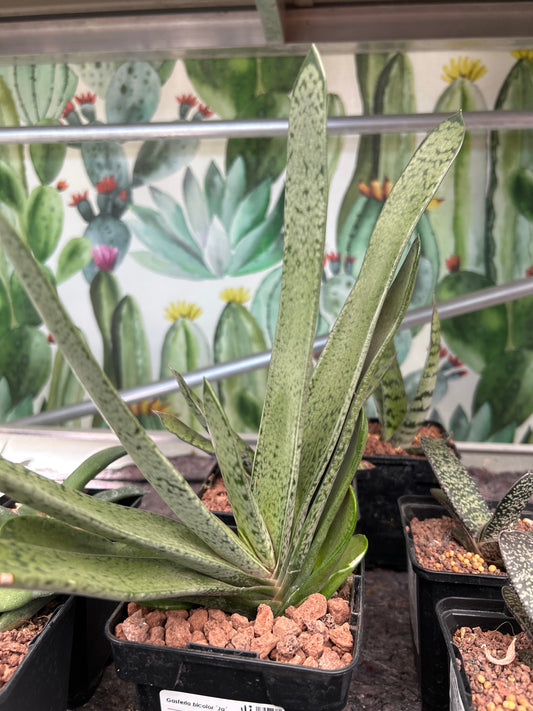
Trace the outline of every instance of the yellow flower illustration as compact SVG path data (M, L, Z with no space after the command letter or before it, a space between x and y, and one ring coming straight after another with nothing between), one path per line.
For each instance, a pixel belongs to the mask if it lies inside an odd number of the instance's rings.
M237 287L229 287L223 290L220 294L220 298L227 303L232 302L240 304L244 304L246 302L250 299L250 290L241 286Z
M485 74L487 70L484 64L478 59L475 60L468 57L459 56L457 59L451 58L449 65L443 66L443 73L440 77L446 82L451 83L457 78L462 77L474 82Z
M531 50L517 50L511 51L511 55L516 59L518 60L522 59L533 60L533 50L529 49Z
M180 318L184 318L193 321L201 315L202 309L194 303L185 301L179 301L171 302L165 309L165 318L173 322Z

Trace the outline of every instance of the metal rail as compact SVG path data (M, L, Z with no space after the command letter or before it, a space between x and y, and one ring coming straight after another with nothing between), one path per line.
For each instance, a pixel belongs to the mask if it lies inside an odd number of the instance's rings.
M200 121L162 122L139 124L101 124L77 126L62 125L50 126L0 127L0 144L75 143L101 141L135 141L185 139L218 139L286 136L288 129L288 119L256 119ZM417 114L401 114L334 117L328 119L327 127L329 134L356 135L386 133L427 132L449 117L450 113L421 113ZM470 130L506 130L533 129L533 111L478 111L463 113L466 128Z
M533 294L533 278L518 281L481 290L441 302L437 306L440 318L446 319L517 299ZM248 372L267 366L270 360L271 350L258 353L193 371L184 375L186 383L192 387L201 384L204 378L213 381ZM21 418L10 423L1 424L3 428L17 428L38 425L43 426L54 425L95 414L97 410L92 402L84 402L48 411L28 417ZM132 403L164 396L179 389L174 378L121 391L121 396L126 403ZM432 306L426 306L408 311L400 327L404 329L422 325L430 321L432 313ZM316 339L314 345L315 355L321 351L327 339L326 335Z

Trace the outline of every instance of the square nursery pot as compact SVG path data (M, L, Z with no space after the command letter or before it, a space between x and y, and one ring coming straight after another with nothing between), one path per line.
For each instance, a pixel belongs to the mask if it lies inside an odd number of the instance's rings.
M226 711L280 711L341 711L346 705L352 673L358 661L362 637L363 581L362 575L353 575L350 627L354 637L353 660L349 665L337 670L324 670L260 659L257 653L190 644L184 649L120 640L113 634L114 627L126 617L127 604L120 604L108 622L106 630L112 646L116 671L120 678L136 684L141 711L166 711L179 708L192 708L214 710L222 707Z
M74 597L67 597L54 611L42 630L30 644L26 655L8 683L0 690L0 711L65 711L67 704L70 660L74 619Z
M438 486L438 482L428 461L425 457L397 455L373 455L364 457L364 461L373 464L371 468L357 470L354 482L358 505L358 518L357 531L366 535L369 542L364 562L367 568L381 567L404 572L407 568L407 561L405 545L397 499L404 495L429 495L430 489Z
M436 605L436 613L446 647L450 681L449 686L449 711L474 711L471 687L467 675L461 662L461 653L453 642L453 633L462 626L479 627L483 630L492 630L499 629L505 624L506 631L512 630L515 635L521 631L519 624L512 615L508 612L502 599L496 600L489 599L485 600L464 598L445 598Z
M502 587L507 583L507 577L481 573L477 574L457 573L446 571L434 571L423 567L417 562L414 544L410 528L410 520L415 517L420 519L435 518L449 515L447 511L432 497L401 496L398 502L402 523L408 561L408 585L411 627L418 673L420 678L422 705L423 711L447 711L449 692L448 655L435 610L437 603L444 598L453 597L500 600Z

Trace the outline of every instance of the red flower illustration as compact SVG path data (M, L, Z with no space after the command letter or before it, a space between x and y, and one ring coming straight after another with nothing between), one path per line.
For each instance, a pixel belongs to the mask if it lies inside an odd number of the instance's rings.
M88 191L84 191L83 193L77 193L72 195L71 197L71 201L68 206L76 207L80 202L88 200Z
M119 193L118 197L121 201L125 202L127 198L127 190L125 189Z
M96 100L96 95L90 92L86 92L75 96L75 100L76 100L78 104L94 104Z
M71 112L75 110L74 104L70 101L68 101L65 106L62 113L62 118L66 118Z
M58 180L56 184L56 189L60 192L65 191L68 187L68 183L64 180Z
M530 277L533 276L533 265L532 265L526 269L525 275L526 277Z
M456 255L452 255L444 261L449 272L455 272L459 270L460 266L460 256Z
M197 105L198 101L197 99L194 95L190 94L183 94L179 96L176 96L176 99L179 104L186 104L191 107L193 107Z
M108 194L113 192L118 186L118 184L113 175L103 177L101 181L97 182L96 186L98 194Z
M208 118L212 116L214 112L205 105L203 104L199 104L198 109L198 113L200 113L203 117L204 118Z

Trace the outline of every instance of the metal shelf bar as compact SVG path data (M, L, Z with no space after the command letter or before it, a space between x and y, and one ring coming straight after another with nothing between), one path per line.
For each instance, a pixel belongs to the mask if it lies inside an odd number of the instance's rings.
M97 141L127 141L166 140L188 138L210 139L268 137L285 136L288 130L288 119L253 119L240 120L219 120L203 122L158 122L143 124L103 124L79 126L50 126L0 127L0 144L75 143ZM426 132L448 117L449 113L422 113L418 114L402 114L336 117L327 120L328 133L346 135L355 134ZM479 111L463 113L466 127L470 130L502 130L533 129L533 111Z
M526 278L518 281L481 290L441 302L437 306L441 320L449 318L521 298L533 294L533 278ZM267 366L270 360L271 350L259 353L197 370L184 375L187 384L192 387L201 384L204 378L213 381L248 372ZM5 428L15 427L55 425L97 413L93 402L82 402L19 419L1 426ZM149 400L166 395L179 389L174 378L121 391L121 396L125 402L132 403L144 400ZM429 322L432 314L432 306L426 306L409 311L402 323L401 328L409 328ZM314 341L314 351L317 355L324 346L327 336L321 336Z

